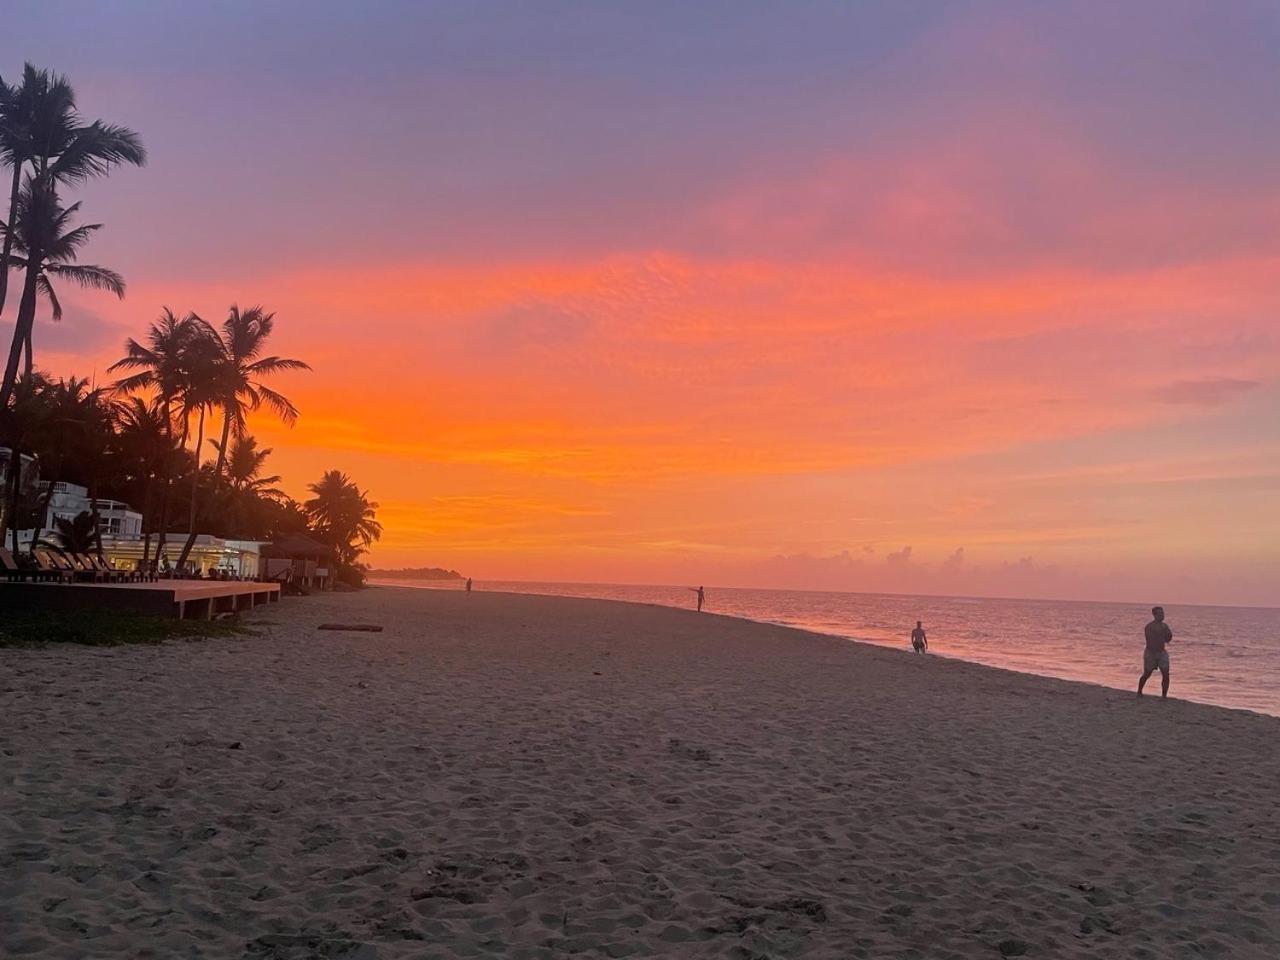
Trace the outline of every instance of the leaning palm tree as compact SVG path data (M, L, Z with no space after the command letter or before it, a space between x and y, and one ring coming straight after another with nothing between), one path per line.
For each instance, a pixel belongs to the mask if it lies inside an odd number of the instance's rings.
M52 187L40 180L29 180L22 192L12 220L5 226L5 236L23 256L11 256L11 261L25 268L24 286L15 323L15 331L5 372L4 389L0 393L0 407L7 403L18 369L24 346L28 346L36 313L38 296L42 294L50 301L55 319L60 319L62 311L53 283L53 278L62 278L86 287L107 290L123 298L125 281L116 273L104 267L76 263L79 251L102 225L90 224L73 227L70 222L79 209L79 203L63 208ZM28 348L26 374L31 372L31 354Z
M169 448L185 446L189 419L184 417L180 422L181 438L175 437L176 415L190 379L192 361L201 351L191 349L192 342L209 336L209 326L193 312L179 319L167 306L159 318L152 323L144 342L127 339L125 356L107 369L112 372L128 370L136 372L117 381L113 388L124 393L154 393L163 419ZM163 489L155 558L158 563L164 553L170 516L173 468L173 458L166 458L162 475Z
M360 490L354 481L339 470L330 470L316 483L308 484L313 496L304 503L303 507L312 528L320 538L335 550L339 561L349 567L353 565L359 555L381 536L382 528L376 517L377 503L369 501L365 492Z
M120 164L144 165L147 156L137 134L125 127L94 121L86 124L76 110L74 91L66 78L26 64L20 82L10 85L0 79L0 162L11 168L11 184L8 222L12 223L17 214L24 169L54 191L59 184L72 184L105 174ZM7 234L0 252L0 313L6 303L13 239ZM13 388L12 376L7 375L0 393L6 402ZM15 326L15 339L21 333Z
M210 338L214 398L209 402L222 412L221 442L214 446L219 451L213 476L221 477L232 434L238 437L244 435L247 415L264 405L290 425L297 419L298 411L288 398L264 384L262 378L287 370L310 369L303 361L275 356L261 356L274 327L274 315L256 307L243 311L233 305L219 331L213 331ZM197 533L193 501L193 518L178 562L179 566L185 562L194 544Z
M65 280L86 288L106 290L123 300L126 283L117 272L101 266L75 263L79 250L102 225L96 223L69 228L70 220L80 207L78 203L62 209L53 190L42 189L31 180L19 199L13 231L5 230L6 241L11 240L15 253L10 256L11 267L27 270L23 301L19 304L19 317L23 315L26 287L33 284L36 293L48 301L54 322L60 321L64 315L53 280ZM24 375L31 376L33 359L32 337L34 306L31 316L24 324L23 343L25 358ZM31 256L33 251L43 255L38 258Z

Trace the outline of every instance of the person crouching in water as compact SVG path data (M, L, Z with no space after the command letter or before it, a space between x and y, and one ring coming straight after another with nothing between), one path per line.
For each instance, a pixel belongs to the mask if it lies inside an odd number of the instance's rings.
M928 646L926 633L922 626L922 621L918 621L911 634L911 640L912 646L916 653L923 653L927 652Z

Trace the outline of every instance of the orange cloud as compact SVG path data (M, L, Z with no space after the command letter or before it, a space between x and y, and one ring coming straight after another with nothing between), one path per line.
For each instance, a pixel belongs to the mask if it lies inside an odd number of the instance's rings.
M293 493L332 465L352 472L381 504L388 536L373 554L378 563L450 562L459 554L509 574L630 577L684 564L743 564L775 552L828 551L893 537L940 556L958 544L1010 552L1029 546L1057 552L1072 544L1127 551L1138 538L1104 511L1069 521L1060 505L982 478L965 461L1020 448L1033 468L1046 441L1072 442L1187 420L1216 406L1169 403L1173 393L1207 397L1200 384L1272 383L1280 374L1280 351L1269 328L1274 260L1249 259L1129 272L1034 268L1001 276L936 276L840 264L702 260L655 254L577 263L385 265L370 269L302 270L262 278L238 293L227 286L138 286L130 303L170 303L217 317L220 303L262 301L278 312L278 352L305 357L316 370L279 383L304 411L295 429L259 417L254 424ZM57 357L59 368L92 361L101 371L113 352L92 358ZM1214 392L1227 407L1265 388ZM121 309L108 320L132 331L142 324Z

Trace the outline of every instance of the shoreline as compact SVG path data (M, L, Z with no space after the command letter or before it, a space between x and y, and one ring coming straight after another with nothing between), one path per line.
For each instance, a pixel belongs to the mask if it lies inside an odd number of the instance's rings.
M705 610L700 615L713 616L796 631L813 637L829 639L916 656L905 640L899 646L889 642L820 630L787 622L749 617L744 615ZM1129 688L1096 680L1021 669L950 653L931 650L927 655L949 661L969 664L1013 674L1093 687L1113 692L1128 692L1136 697L1137 669ZM589 597L576 595L492 589L474 591L485 595L534 596L555 599L580 599L694 613L692 609L650 601L610 597ZM1275 712L1179 696L1175 693L1169 698L1180 702L1241 712L1280 720L1280 712ZM455 590L429 586L385 581L370 581L369 589L386 588L444 592L456 592ZM1148 687L1147 698L1160 699L1158 673ZM1102 603L1111 601L1044 601L1049 602ZM538 587L538 581L522 581ZM1000 598L971 598L987 600L1004 600ZM1272 609L1268 608L1239 608L1244 609ZM1151 693L1152 683L1156 692Z
M0 916L0 953L13 956L333 958L510 957L878 957L985 958L1221 957L1272 960L1280 946L1280 728L1275 717L1181 701L1149 702L1104 687L1029 675L741 619L617 601L491 592L376 590L284 599L245 618L257 636L149 646L0 649L6 711L0 715ZM317 631L328 622L380 624L382 634Z
M1139 607L1150 606L1146 600L1105 600L1080 598L1016 597L957 594L927 594L829 590L771 587L747 587L728 585L708 585L709 590L718 591L766 592L788 594L807 594L821 596L886 597L904 599L932 599L969 602L1055 603L1089 605L1106 604ZM602 581L491 580L478 583L514 583L534 585L554 584L568 586L581 586L615 588L647 587L665 589L686 589L680 584L643 584ZM1197 602L1179 602L1168 606L1215 609L1280 612L1280 605L1254 604L1216 604ZM400 584L385 579L369 579L368 584L392 586L396 585L415 586L411 583ZM418 581L423 584L433 582L460 584L466 581L462 580ZM562 594L544 594L553 596Z

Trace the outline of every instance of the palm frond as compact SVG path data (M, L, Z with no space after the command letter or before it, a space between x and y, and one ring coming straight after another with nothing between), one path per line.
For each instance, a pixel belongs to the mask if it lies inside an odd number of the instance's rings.
M76 252L91 240L92 234L101 228L102 224L87 224L72 229L53 238L45 248L45 255L47 260L61 262L74 259Z
M76 183L108 173L113 167L123 164L141 166L146 163L146 152L137 133L123 126L95 121L73 131L71 140L49 168L49 175L55 180L68 183Z
M158 359L155 352L141 345L132 338L128 338L125 344L126 356L108 366L107 370L111 372L120 369L133 369L141 366L152 367L156 365Z
M245 368L247 374L270 374L288 370L311 370L310 365L303 361L294 359L271 356L256 361Z
M156 378L154 372L150 370L144 370L134 375L117 380L111 387L115 390L122 393L132 393L151 388L156 384ZM107 369L112 370L119 368L124 361L119 361Z
M63 277L83 287L110 291L120 299L124 298L126 285L124 279L117 272L100 266L81 264L55 264L51 263L46 265L46 272L59 277Z
M42 272L36 279L37 288L50 302L52 319L56 322L61 321L63 314L62 308L47 274Z
M294 404L281 394L263 385L258 385L257 390L263 403L275 412L285 423L292 425L297 419L299 412Z

